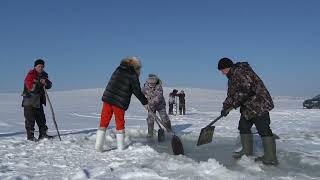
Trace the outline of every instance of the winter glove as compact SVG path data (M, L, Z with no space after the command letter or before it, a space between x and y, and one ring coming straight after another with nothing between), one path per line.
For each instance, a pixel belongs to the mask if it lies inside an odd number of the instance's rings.
M45 86L46 84L47 86L47 83L46 79L40 79L40 84Z
M222 109L221 111L221 115L222 117L226 117L229 113L229 111L225 109Z

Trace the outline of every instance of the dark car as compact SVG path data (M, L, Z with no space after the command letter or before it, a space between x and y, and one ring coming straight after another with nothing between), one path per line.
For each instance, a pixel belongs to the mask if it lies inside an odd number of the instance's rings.
M303 107L308 109L319 108L320 110L320 95L317 95L317 96L311 99L305 100L303 103Z

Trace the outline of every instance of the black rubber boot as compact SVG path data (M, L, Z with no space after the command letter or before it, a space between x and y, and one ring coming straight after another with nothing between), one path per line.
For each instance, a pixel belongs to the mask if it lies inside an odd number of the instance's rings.
M153 138L154 134L153 131L154 133L154 125L155 124L152 123L148 124L148 131L147 138Z
M43 132L39 134L39 136L38 140L45 139L52 139L55 137L48 135L47 136L47 132Z
M38 141L34 136L34 132L32 131L27 131L27 140L37 142Z
M276 145L275 138L272 136L268 137L261 137L264 150L264 155L261 157L257 157L255 160L256 162L261 161L266 165L277 165L279 163L277 159L276 152Z
M233 154L233 158L238 159L242 157L244 155L249 156L253 155L253 135L251 134L240 134L241 139L242 149L238 152L234 152Z

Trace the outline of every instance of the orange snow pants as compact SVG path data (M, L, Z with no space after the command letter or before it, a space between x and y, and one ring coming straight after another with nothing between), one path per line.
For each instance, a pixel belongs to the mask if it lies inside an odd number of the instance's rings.
M106 128L108 127L113 115L114 114L115 114L116 128L116 130L124 130L125 128L125 119L124 121L125 110L122 109L118 107L104 102L101 114L100 127L102 128Z

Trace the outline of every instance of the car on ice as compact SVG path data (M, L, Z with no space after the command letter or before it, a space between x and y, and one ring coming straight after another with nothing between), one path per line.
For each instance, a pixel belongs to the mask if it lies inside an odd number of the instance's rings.
M319 108L320 110L320 95L317 95L317 96L311 99L308 99L303 102L303 107L309 109Z

